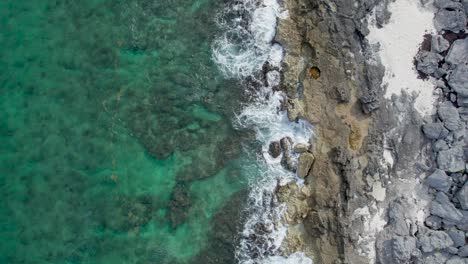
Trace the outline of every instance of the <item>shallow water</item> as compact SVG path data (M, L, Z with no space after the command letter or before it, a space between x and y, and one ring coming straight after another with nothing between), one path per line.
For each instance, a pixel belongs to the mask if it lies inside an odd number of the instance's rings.
M212 59L211 43L218 30L213 16L222 4L214 0L175 0L151 1L147 0L17 1L0 1L0 148L0 263L209 263L218 259L234 261L232 245L237 226L227 221L236 222L244 200L247 178L256 177L259 170L251 156L260 147L250 141L251 134L247 129L237 130L233 128L233 114L239 110L242 93L237 81L225 79Z

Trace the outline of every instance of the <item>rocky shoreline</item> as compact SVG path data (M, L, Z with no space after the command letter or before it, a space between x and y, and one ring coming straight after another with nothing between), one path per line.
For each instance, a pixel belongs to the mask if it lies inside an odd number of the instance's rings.
M415 95L405 93L388 99L384 98L385 87L381 83L386 69L375 58L375 48L367 41L369 17L373 17L378 27L384 26L392 16L387 7L390 1L298 1L286 0L283 4L290 14L288 18L279 20L276 39L284 48L282 88L289 95L284 105L292 122L302 118L314 124L314 137L310 146L295 146L288 141L272 143L270 153L295 151L300 154L298 165L298 176L305 179L301 186L293 182L277 188L278 200L286 204L285 222L289 225L283 248L285 254L301 251L318 263L468 263L468 247L466 243L468 216L468 187L466 169L466 122L468 118L468 40L466 32L466 15L467 3L447 0L421 4L434 7L435 12L434 24L438 34L427 35L415 60L416 68L425 79L429 76L435 81L434 93L439 95L436 113L432 116L422 116L414 107ZM287 153L284 163L288 168Z

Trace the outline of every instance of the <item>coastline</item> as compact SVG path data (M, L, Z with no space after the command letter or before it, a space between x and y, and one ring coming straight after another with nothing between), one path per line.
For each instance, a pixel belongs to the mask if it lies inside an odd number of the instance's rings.
M455 29L441 28L440 24L446 23L438 13L463 9L461 3L449 1L436 1L436 6L426 2L415 4L404 0L389 1L369 5L360 0L354 4L339 0L324 2L305 3L288 0L283 3L289 14L288 18L279 20L275 40L285 48L282 89L289 95L284 105L291 121L306 119L314 125L314 137L311 151L315 158L302 187L292 183L278 187L276 194L279 200L286 204L286 215L283 221L288 224L288 232L282 247L286 255L298 251L303 252L316 263L429 263L463 263L463 243L456 248L441 245L428 238L434 234L446 238L450 232L464 232L456 222L448 223L439 231L428 230L428 220L433 218L433 208L439 196L449 196L461 214L468 215L459 205L458 200L466 179L459 171L446 174L454 178L450 193L436 194L429 183L435 168L440 168L434 149L434 140L424 133L424 126L440 119L434 113L446 99L458 107L465 105L456 102L459 91L453 91L448 88L435 89L448 81L434 81L447 74L447 70L438 76L432 72L426 73L436 79L424 80L418 79L413 60L420 74L427 63L423 57L426 37L438 38L431 24L434 11L436 29L441 35ZM376 30L387 27L393 30L392 11L396 18L412 17L404 20L409 23L415 18L423 21L408 30L412 36L397 33L405 28L396 28L393 39L382 35L376 38ZM458 113L450 106L450 117L447 122L459 123ZM378 50L384 50L395 57L393 62L382 58ZM462 142L467 132L457 127L457 142ZM448 75L463 76L453 67L448 70ZM458 159L447 155L449 167ZM403 41L397 49L391 50L394 41ZM312 69L319 69L320 77L314 78ZM462 57L463 47L460 41L457 52ZM467 37L460 33L453 40ZM449 46L439 52L445 56ZM434 252L423 247L429 243ZM411 65L400 65L400 59ZM444 245L451 245L449 237ZM459 108L461 119L464 109Z

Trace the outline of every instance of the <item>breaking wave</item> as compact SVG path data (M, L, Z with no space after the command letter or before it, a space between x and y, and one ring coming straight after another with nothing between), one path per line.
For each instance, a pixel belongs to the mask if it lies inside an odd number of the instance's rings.
M272 158L268 153L269 143L285 137L290 137L294 143L308 143L312 134L312 126L303 119L296 122L289 122L286 111L281 111L281 104L285 97L284 93L273 89L281 81L281 62L283 58L283 48L274 41L276 30L277 19L288 15L280 6L276 0L239 0L228 5L216 18L222 33L213 43L213 59L227 78L235 78L245 85L254 87L251 97L251 102L245 105L237 117L236 125L240 128L247 128L255 130L257 139L262 145L262 153L257 159L262 169L261 177L250 180L250 188L247 212L247 220L240 235L240 241L236 251L236 256L239 263L246 264L260 263L265 264L281 263L300 264L309 264L313 262L300 251L289 256L282 256L280 247L286 234L287 227L283 225L281 219L285 210L284 206L278 203L274 194L278 184L283 184L293 180L300 181L295 174L284 169L281 165L281 155L277 158ZM264 67L265 63L269 65L266 74ZM293 157L297 163L297 155Z

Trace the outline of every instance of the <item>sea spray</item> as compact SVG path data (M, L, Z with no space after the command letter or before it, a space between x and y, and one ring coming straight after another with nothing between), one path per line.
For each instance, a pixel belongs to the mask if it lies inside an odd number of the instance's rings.
M280 247L286 235L287 228L282 223L281 219L284 214L285 206L278 203L274 194L278 184L284 184L293 180L300 181L295 174L284 169L281 165L281 155L273 159L268 153L268 146L270 142L279 140L284 137L290 137L294 143L308 143L313 130L310 124L304 120L289 122L286 111L281 111L281 105L286 95L279 91L274 91L273 87L277 86L281 79L281 63L283 56L283 48L278 44L273 42L276 32L277 18L287 17L287 12L283 11L276 0L241 0L227 6L217 17L218 24L224 33L213 42L213 58L227 78L237 78L245 87L254 86L251 100L237 116L237 127L253 129L256 133L257 140L262 143L262 153L257 159L262 169L261 177L250 180L249 204L246 209L247 219L242 230L239 245L236 251L236 256L239 262L244 264L255 263L313 263L302 253L298 252L286 257L281 256ZM262 66L269 65L270 70L263 76ZM297 162L297 155L293 155L294 162Z

